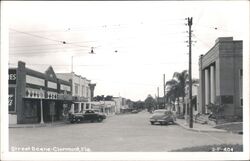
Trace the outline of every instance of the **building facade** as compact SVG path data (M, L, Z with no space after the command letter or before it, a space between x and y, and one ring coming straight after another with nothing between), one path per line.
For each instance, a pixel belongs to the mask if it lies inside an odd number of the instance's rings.
M72 97L71 96L71 82L62 80L57 78L51 66L43 73L27 68L26 67L24 62L18 61L18 68L10 68L9 71L9 124L40 123L62 120L66 110L71 106Z
M81 76L76 74L73 72L69 73L58 73L56 74L58 78L63 79L61 80L69 81L71 82L72 90L73 103L71 109L71 113L78 113L88 109L91 109L91 100L93 99L94 93L94 89L96 84L91 84L91 81Z
M200 88L199 93L199 108L198 110L202 113L209 113L207 105L211 103L215 104L219 104L224 106L224 117L242 116L243 104L242 92L243 76L242 55L243 41L237 41L233 40L233 37L221 37L216 40L215 44L205 55L201 55L199 61L199 74L200 80L199 84Z
M122 106L122 97L113 97L113 99L115 103L115 114L120 114Z

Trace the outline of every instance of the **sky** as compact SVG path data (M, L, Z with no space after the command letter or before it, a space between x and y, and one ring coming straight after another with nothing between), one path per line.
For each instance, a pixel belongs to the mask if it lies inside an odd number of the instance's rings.
M3 54L7 55L9 67L15 67L18 61L24 61L27 67L36 70L43 72L51 65L56 73L60 73L71 72L73 63L73 71L97 84L95 90L95 95L109 95L125 97L134 101L141 100L145 100L150 93L153 96L157 95L157 87L159 87L159 96L163 96L163 74L165 74L166 81L172 79L173 73L188 70L188 49L186 41L188 41L188 34L187 17L193 17L192 34L193 45L192 46L192 78L199 78L199 69L198 62L200 54L205 54L215 44L215 40L219 37L234 37L234 40L243 40L243 42L249 42L248 38L249 34L249 1L215 1L211 2L185 1L143 1L127 1L93 2L75 1L33 2L25 1L17 2L9 1L5 1L1 3L4 11L2 16L8 19L9 37L9 52ZM92 46L95 54L89 54ZM243 52L245 52L244 48L248 45L243 45Z

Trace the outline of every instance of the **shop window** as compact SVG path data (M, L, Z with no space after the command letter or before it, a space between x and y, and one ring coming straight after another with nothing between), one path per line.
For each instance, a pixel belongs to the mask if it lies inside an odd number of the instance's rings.
M70 110L70 106L69 108L68 104L63 104L63 107L62 116L67 116Z
M84 103L81 103L81 111L80 112L82 113L84 109Z
M78 95L79 91L79 86L76 82L75 84L75 95Z
M78 107L79 109L78 103L75 103L74 106L74 113L78 113Z
M81 96L85 97L84 96L84 86L82 86L82 89Z
M90 88L86 87L86 97L89 97L89 89Z
M35 102L29 101L25 101L25 106L24 113L25 117L36 117L37 115L37 111L38 105L37 107L37 102L33 101Z
M86 103L86 109L89 109L89 105L90 104Z

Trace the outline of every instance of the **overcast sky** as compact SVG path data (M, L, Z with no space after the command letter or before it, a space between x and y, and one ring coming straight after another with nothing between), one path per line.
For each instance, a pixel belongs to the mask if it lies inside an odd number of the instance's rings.
M188 29L186 17L193 17L193 41L196 41L193 46L193 55L192 60L193 78L199 78L198 63L198 59L201 54L205 54L215 43L215 41L218 37L233 36L235 40L243 40L243 43L248 41L249 19L249 1L238 1L200 2L194 1L182 2L173 1L169 2L163 1L152 2L148 1L142 2L117 2L113 1L109 2L91 2L77 1L69 2L65 1L45 2L22 2L3 2L2 6L6 9L4 13L8 17L9 25L9 66L15 66L19 60L26 62L26 67L43 72L51 65L56 73L71 72L71 59L73 55L73 72L89 79L92 83L96 83L95 95L106 95L121 96L136 101L140 99L143 100L150 94L154 97L157 93L157 87L160 87L160 96L163 96L163 74L166 74L166 81L172 78L173 72L180 72L188 69L188 49L186 41L188 40ZM93 46L95 54L88 54Z

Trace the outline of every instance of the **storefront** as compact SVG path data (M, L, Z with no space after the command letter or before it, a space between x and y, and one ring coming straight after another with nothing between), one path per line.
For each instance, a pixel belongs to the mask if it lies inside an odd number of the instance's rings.
M66 112L64 111L71 106L72 101L71 90L71 82L64 81L57 78L51 66L43 73L26 68L24 62L18 62L18 67L15 69L9 69L9 123L12 124L38 123L50 122L55 121L62 120Z

